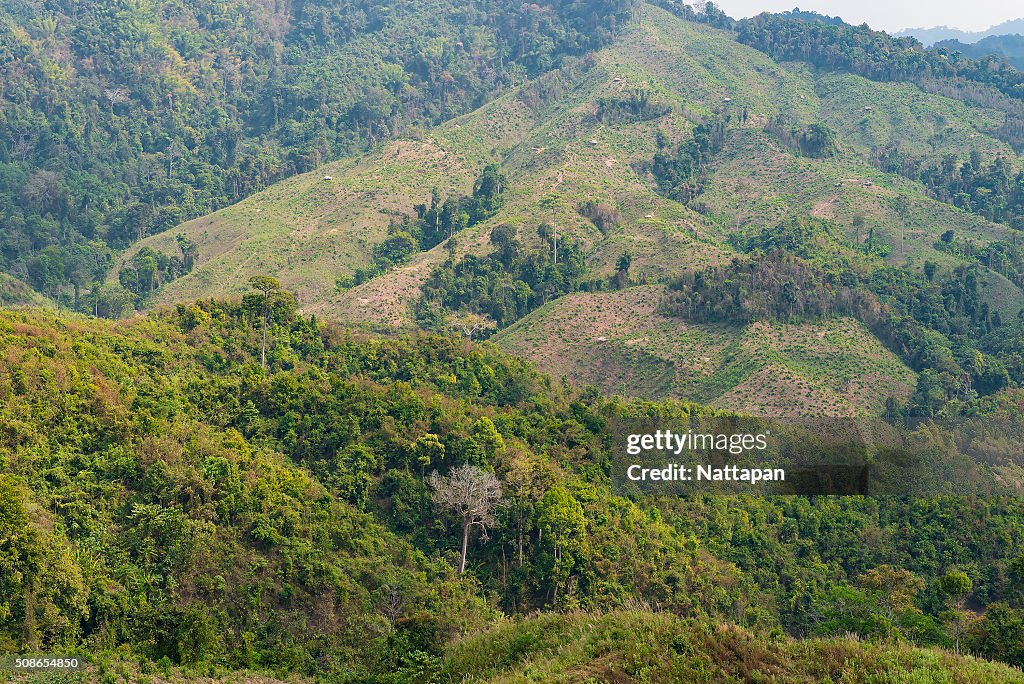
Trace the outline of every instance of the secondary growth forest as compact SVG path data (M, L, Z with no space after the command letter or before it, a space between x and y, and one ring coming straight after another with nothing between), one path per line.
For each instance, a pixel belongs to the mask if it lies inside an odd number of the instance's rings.
M1023 487L1024 391L1024 75L996 59L975 60L804 11L734 21L712 5L616 0L370 2L365 0L7 0L0 3L0 344L0 653L78 653L91 668L70 681L246 680L416 683L470 681L1021 681L1024 648L1024 498L1008 496L875 497L624 496L612 480L617 424L630 420L736 419L736 390L779 392L801 408L817 389L786 376L796 355L833 398L869 384L851 412L881 419L941 476L950 459L971 459L1004 490ZM863 121L815 120L826 86L873 94L895 84L949 107L941 128L875 144L876 133L916 122L870 120L871 105L854 107ZM568 379L580 357L604 376L659 375L690 389L625 399ZM246 256L227 268L205 241L234 210ZM308 264L319 300L302 302L274 263ZM353 301L375 315L398 302L406 309L347 327L323 314ZM316 236L271 255L257 224ZM516 333L533 345L511 357L482 338L505 344ZM387 145L409 145L389 158L391 188L377 176ZM277 182L345 158L351 168ZM191 283L202 293L182 303L159 297ZM681 83L651 76L669 54ZM948 427L963 418L998 427L987 433ZM189 224L277 183L271 192ZM982 109L977 128L954 128ZM867 357L862 378L843 375ZM950 152L956 134L976 142ZM559 314L583 330L557 329ZM729 214L737 202L762 213Z
M400 4L311 0L297 3L223 2L31 2L13 0L0 7L0 135L0 268L65 304L86 310L110 307L120 313L123 294L99 288L116 252L143 238L218 209L274 182L391 136L417 130L475 108L504 88L559 65L562 59L602 46L629 17L631 4L625 0L556 3L549 9L500 0L481 7L436 0ZM83 290L94 294L87 305L78 300Z
M203 301L123 324L14 311L1 315L0 433L0 647L134 654L151 663L204 665L410 682L447 667L446 644L505 615L536 611L608 610L639 605L708 623L726 620L755 630L803 637L856 634L864 638L942 645L1021 665L1017 635L1024 626L1024 501L1018 498L623 498L613 494L607 474L610 419L710 413L693 404L622 401L560 385L486 346L437 337L390 340L356 334L295 314L293 299L254 294L242 303ZM444 490L447 477L479 478L492 489L489 506L466 508ZM936 427L924 427L916 437L942 449L956 448ZM985 410L994 417L1013 415L1014 408L992 404Z

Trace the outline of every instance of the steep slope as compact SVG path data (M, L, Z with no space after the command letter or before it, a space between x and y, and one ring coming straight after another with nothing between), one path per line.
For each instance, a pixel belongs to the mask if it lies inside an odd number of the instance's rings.
M230 204L274 182L399 133L409 133L472 110L524 78L543 74L567 59L609 43L616 26L629 20L631 0L550 3L544 7L509 0L489 0L479 7L448 0L412 0L397 4L356 0L139 2L96 0L62 3L10 0L0 7L0 214L6 230L0 236L0 271L23 276L40 292L89 289L106 272L104 255L121 250L138 240ZM40 268L40 260L64 265Z
M430 140L394 142L368 158L351 158L327 165L314 173L298 175L219 212L185 224L172 231L149 238L125 256L125 263L142 247L166 254L178 253L177 235L185 235L198 249L197 263L192 272L160 288L156 302L173 302L211 295L236 294L245 289L249 275L271 273L315 311L323 310L335 296L335 279L369 262L372 246L383 240L393 214L412 211L412 203L436 186L446 193L464 191L472 181L474 166L464 158ZM116 282L118 268L109 277Z
M49 303L47 299L33 290L25 283L5 274L0 274L0 306L5 307L25 306L46 307Z
M414 141L397 141L361 159L343 161L285 182L233 207L180 228L199 243L199 271L162 290L158 300L242 290L247 275L262 269L311 296L299 298L306 307L323 307L331 269L341 274L367 262L374 240L384 236L390 214L411 211L436 185L444 195L467 187L482 165L497 161L512 180L508 204L488 225L506 221L521 225L544 219L536 201L540 193L557 188L573 206L590 197L614 200L623 210L622 230L604 238L577 216L566 216L568 234L583 240L599 275L608 275L613 268L607 254L645 241L645 216L700 232L720 226L768 222L789 214L824 214L848 225L855 210L868 214L890 238L898 232L891 204L898 193L910 195L912 214L931 237L952 228L987 237L1005 236L1004 229L925 198L920 186L880 173L865 163L870 149L901 141L910 153L927 152L933 158L971 145L986 153L1015 154L982 131L996 124L999 112L981 110L901 84L883 84L852 76L816 75L796 67L782 68L760 53L730 40L728 35L646 7L637 22L590 63L544 78ZM679 138L692 127L689 117L722 112L736 117L746 109L752 116L747 125L734 127L716 164L704 201L713 212L702 218L652 194L649 181L630 168L653 157L655 130ZM837 129L845 153L838 158L818 160L796 157L757 127L784 112L803 125L820 119ZM601 123L598 101L627 99L638 88L671 112L634 123ZM659 274L671 259L691 252L686 240L659 262L651 249L637 260ZM172 251L173 232L142 244Z
M877 150L896 146L926 165L970 147L985 156L1020 160L1011 148L990 135L1002 113L922 91L912 84L879 82L775 61L737 42L728 33L680 19L647 5L608 48L503 95L480 109L411 140L394 141L360 158L341 161L276 185L235 206L140 243L139 247L173 254L177 232L198 246L198 267L157 291L151 303L170 303L203 295L243 293L249 275L268 272L298 294L302 309L331 319L395 330L416 328L414 310L424 285L441 265L470 254L485 258L493 249L488 236L495 225L512 224L523 252L540 254L551 247L534 229L553 217L538 201L547 193L558 193L564 204L557 217L560 239L580 245L589 289L614 277L623 254L631 256L627 283L664 283L683 272L725 262L736 253L728 238L738 230L772 225L787 217L821 218L834 224L848 247L883 246L886 262L918 269L926 259L951 270L965 259L935 247L944 233L985 241L1013 239L1007 227L933 199L920 184L879 170L874 163ZM846 371L844 358L823 359L828 379L793 357L754 364L783 384L772 390L742 357L727 351L744 333L711 344L724 365L701 380L687 380L675 369L693 366L683 347L669 346L653 355L641 354L636 342L606 358L600 374L586 368L586 356L556 342L564 336L546 327L569 315L576 340L613 339L594 312L606 306L619 312L623 330L671 328L650 305L630 312L620 296L590 291L575 293L571 301L531 315L500 342L528 356L527 338L546 340L543 357L574 379L602 378L602 386L656 396L690 395L752 410L772 410L780 404L742 388L745 378L788 401L800 396L799 412L848 410L846 383L856 372L881 373L893 397L905 397L914 378L878 344L863 345L863 329L846 339L865 353ZM351 288L337 286L338 279L371 262L374 247L436 187L442 198L466 194L485 164L496 164L508 180L501 207L495 215L382 275ZM712 158L699 197L685 205L660 194L650 174L651 161L662 145L685 141L702 120L726 121L721 145ZM770 124L782 116L797 129L821 122L836 132L838 148L818 159L797 153ZM990 271L983 295L1004 316L1014 318L1024 296L1016 284ZM580 214L588 201L614 207L615 223L600 227ZM815 336L829 326L799 323L791 326L795 338ZM469 330L477 324L459 322L463 312L453 312L452 328ZM624 297L650 301L650 291L639 291ZM636 385L612 380L632 376L646 378ZM868 402L875 411L885 397Z
M527 358L552 375L564 375L576 383L594 385L606 392L644 396L685 398L736 411L775 416L881 414L886 397L907 398L915 382L915 374L856 320L839 319L810 324L779 324L757 323L744 327L698 325L658 315L657 308L664 289L658 286L643 286L606 294L573 294L555 301L496 335L494 340L501 348Z

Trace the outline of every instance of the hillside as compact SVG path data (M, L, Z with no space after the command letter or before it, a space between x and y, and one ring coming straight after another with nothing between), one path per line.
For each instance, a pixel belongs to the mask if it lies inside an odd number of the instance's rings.
M1017 33L1006 35L989 35L976 42L965 42L955 39L941 40L934 45L934 49L945 49L952 53L957 52L974 59L981 58L991 55L1004 58L1017 69L1024 69L1024 37ZM1024 32L1024 25L1020 28Z
M0 5L0 681L122 684L453 684L460 682L1024 683L1024 95L1024 75L997 58L958 56L799 9L734 21L715 6L640 0L408 0L84 0L78 3L10 0ZM82 673L6 673L8 654L75 654L87 662Z
M741 328L718 325L696 325L658 315L657 308L664 289L654 285L605 294L575 294L559 299L498 334L494 340L501 348L529 359L550 375L565 375L576 384L599 386L604 392L657 397L681 397L742 412L774 416L881 414L886 396L909 397L916 381L914 373L857 322L847 319L802 325L757 323Z
M893 643L885 645L844 638L801 641L763 636L728 624L711 625L698 621L675 618L669 614L632 610L597 616L579 613L540 616L505 622L450 644L439 661L428 665L414 681L485 683L537 682L704 681L714 682L764 680L784 684L837 679L853 684L880 681L962 681L1008 684L1024 681L1024 674L1018 669L933 649L921 649ZM203 671L198 668L142 668L115 660L98 667L89 667L84 676L65 677L63 681L76 682L105 674L111 682L143 681L153 684L278 684L283 681L301 684L309 680L289 677L286 681L253 672L224 673L217 669ZM45 677L13 677L11 681L20 684L43 682Z
M1022 671L940 652L838 639L803 641L760 637L744 629L723 625L715 627L662 614L623 612L600 617L581 615L545 616L507 624L455 645L445 662L443 676L468 682L533 682L626 681L679 682L683 681L732 682L765 681L781 683L823 681L862 683L881 681L971 681L996 683L1024 681Z
M20 277L53 299L76 300L82 289L94 294L116 255L137 241L228 205L280 180L400 134L410 134L473 109L517 83L559 66L563 61L606 44L632 11L630 2L555 2L549 10L506 0L492 0L482 9L447 0L416 0L396 6L360 0L141 2L86 0L69 4L11 0L0 6L0 202L0 271ZM162 265L161 282L187 271L187 265Z
M246 669L348 681L416 681L425 672L519 677L527 659L543 680L585 670L613 673L698 667L715 651L705 639L718 630L736 640L737 658L713 661L733 675L761 660L784 682L812 663L827 670L834 648L871 666L942 671L957 662L941 652L764 636L773 630L806 639L844 634L951 648L954 633L971 652L1022 665L1012 637L1024 626L1022 500L1016 497L619 497L607 472L613 420L709 414L696 404L628 402L570 389L490 347L437 336L388 339L347 332L277 307L271 316L266 371L260 361L262 315L247 303L206 301L116 323L29 309L0 311L0 561L15 571L0 575L0 651L85 652L116 681L137 671L158 682L184 668L198 677ZM473 532L465 574L459 573L459 525L439 504L429 472L446 474L464 466L485 469L501 482L506 504L482 533ZM693 649L685 662L627 638L610 651L600 645L623 630ZM546 615L511 626L504 619L540 611L601 613L645 605L663 614L624 618ZM931 434L933 466L956 444L935 425ZM766 654L768 637L798 658L792 670ZM956 596L983 610L962 632ZM942 577L962 571L969 589L950 598ZM969 449L991 449L993 435L985 431ZM1008 456L1001 472L1017 478L1018 457ZM978 672L1007 672L978 663Z
M44 307L49 303L46 298L36 292L25 283L4 274L0 274L0 306L5 307L27 306Z
M830 221L841 244L837 248L862 274L896 265L918 271L927 260L949 273L964 264L982 268L981 298L1005 320L1015 320L1024 296L1016 283L944 247L939 238L948 234L984 244L1015 240L1008 227L907 176L879 158L894 151L921 169L937 167L969 148L983 160L1003 159L1019 165L1018 153L996 136L1004 112L926 91L911 83L879 81L790 62L778 63L723 32L646 5L610 45L414 139L389 142L365 155L333 163L275 185L234 206L146 240L126 253L121 268L131 268L140 249L176 254L179 234L198 249L193 271L159 288L149 299L152 305L245 291L248 277L267 272L297 294L303 310L331 319L388 330L409 330L424 325L466 330L500 327L476 302L446 304L439 313L430 302L448 297L466 255L487 260L494 226L512 225L520 254L543 254L552 244L534 228L552 220L538 199L555 192L562 206L554 215L563 244L579 251L580 264L565 264L567 285L537 284L519 327L498 338L506 348L539 360L544 368L578 381L597 381L605 389L653 397L680 396L755 411L791 410L796 413L877 412L889 396L905 403L916 381L906 368L912 357L897 358L863 332L844 332L840 347L859 347L856 361L839 351L808 364L789 354L750 361L742 330L702 336L696 357L687 341L652 342L649 350L631 336L638 330L671 330L684 324L660 316L646 283L667 284L681 274L717 265L738 256L735 234L797 217ZM481 168L493 163L508 180L498 209L454 237L385 266L379 276L341 285L352 273L378 268L374 250L436 193L443 200L470 193ZM651 162L691 137L703 121L721 121L722 136L700 180L699 197L686 200L660 186ZM826 155L801 154L790 137L820 122L834 132L836 150ZM850 379L860 372L879 379L888 395L867 399L848 392ZM569 302L551 304L553 311L570 311L571 334L546 307L529 314L551 296L542 288L577 290ZM811 339L833 325L826 322L783 321L792 340ZM579 343L609 338L598 368ZM597 293L611 282L642 287L628 295ZM622 256L630 256L624 282L615 281ZM617 310L619 330L610 330L604 311ZM647 300L641 309L628 310L615 301ZM604 211L604 218L585 217L588 205ZM881 259L857 257L856 249L871 250Z
M826 211L848 227L856 210L866 214L890 240L898 231L891 200L901 191L914 199L924 194L920 188L883 175L866 164L867 152L898 139L914 155L928 143L928 156L936 159L973 139L986 154L1013 153L1008 146L979 132L995 124L998 114L922 93L919 106L909 103L905 87L857 79L849 84L783 67L721 33L647 7L638 26L624 32L613 46L597 53L595 63L552 75L431 132L422 140L393 142L355 162L345 160L289 181L230 208L180 228L199 248L199 269L162 289L156 301L172 302L204 294L241 292L249 275L263 268L299 293L303 306L346 318L357 317L348 297L330 303L331 271L342 273L368 263L372 246L383 239L394 212L412 214L414 204L428 200L434 186L444 195L469 189L473 176L487 163L498 162L512 181L506 206L487 225L506 221L524 227L544 219L535 199L556 188L572 208L587 199L609 200L623 213L619 229L604 237L571 211L564 217L566 236L582 240L596 276L611 275L617 252L634 250L634 268L654 274L699 266L690 239L661 245L659 233L695 232L712 243L723 238L722 227ZM842 159L800 160L752 125L735 129L715 165L704 201L714 213L705 218L651 192L649 181L632 169L654 156L654 132L660 129L676 139L692 127L691 118L724 109L736 116L745 109L762 122L786 112L805 124L821 117L835 127L852 151ZM952 228L987 237L1006 235L1006 231L921 197L913 213L928 233L913 232L929 254L927 241ZM628 99L638 87L672 111L644 122L605 124L595 118L600 99ZM942 147L935 149L935 125L920 113L926 109L945 119L954 136L943 129ZM173 253L175 231L141 243L162 252ZM864 107L878 103L881 110L866 117L889 126L886 132L864 128ZM876 89L860 97L850 97L854 89ZM718 251L713 243L696 252Z
M1024 19L1015 19L1001 23L983 31L967 31L946 27L920 28L910 28L897 32L895 36L910 36L919 40L927 46L946 40L957 40L967 44L974 44L987 37L1024 33Z

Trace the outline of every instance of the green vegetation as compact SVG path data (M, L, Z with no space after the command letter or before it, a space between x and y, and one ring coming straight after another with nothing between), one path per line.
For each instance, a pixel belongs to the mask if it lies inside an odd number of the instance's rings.
M667 140L663 135L658 137L658 152L654 157L651 171L662 193L684 204L692 202L702 192L707 181L708 169L713 155L721 149L727 121L720 120L713 122L700 124L695 127L692 139L680 143L674 151L666 150Z
M979 267L965 264L940 274L936 263L926 261L920 274L904 268L871 266L871 260L861 262L838 242L835 229L826 221L787 220L773 228L747 235L733 235L733 243L759 259L735 259L728 265L687 273L671 284L661 307L665 313L699 323L748 324L757 321L796 322L836 316L856 316L913 369L921 373L918 392L907 409L913 414L933 415L964 410L973 397L989 395L1019 381L1021 352L1018 320L1006 322L1013 332L999 335L1003 317L982 297ZM992 335L1001 340L997 354L986 354L982 349L993 349ZM1017 252L1000 250L997 242L994 254L1005 255ZM952 232L943 238L946 244L952 244Z
M974 43L965 43L955 39L942 40L932 45L933 49L944 49L950 54L958 52L966 57L977 60L992 56L1005 57L1010 64L1019 70L1024 70L1024 40L1019 34L1009 34L1005 35L989 35Z
M417 318L425 328L444 329L446 309L486 315L500 326L506 326L548 301L573 291L577 280L585 272L582 251L571 242L561 244L561 261L554 262L554 252L528 253L517 240L515 227L504 224L493 229L489 239L496 250L484 258L469 255L456 263L450 259L434 272L422 287L422 299L418 304ZM539 229L540 236L554 244L551 224L542 224Z
M531 682L626 681L725 682L768 681L776 682L839 681L855 683L885 681L973 681L997 683L1022 681L1020 671L932 650L921 650L902 645L865 644L853 639L814 640L799 642L777 636L762 636L740 628L708 625L663 614L626 611L598 617L583 614L549 615L506 624L454 646L444 664L442 677L475 682Z
M248 196L289 175L306 171L375 142L468 112L511 85L559 66L564 59L605 45L629 18L632 2L616 0L585 3L559 2L548 9L499 0L478 8L444 0L424 0L397 7L373 2L309 0L293 7L243 0L232 2L146 3L98 1L46 4L17 0L0 9L0 200L0 270L22 278L54 299L69 299L70 290L94 289L113 264L111 252Z
M973 415L1012 425L1024 400L1024 274L1021 74L989 60L971 61L803 12L735 22L710 5L700 11L672 2L451 3L209 2L7 4L0 16L0 271L0 304L60 306L0 312L0 652L75 650L96 655L84 681L239 677L383 682L652 680L755 681L1021 681L1020 671L951 654L957 651L1024 667L1024 505L1019 498L620 497L609 477L614 422L625 418L719 414L923 417L901 435L936 458L971 452L1010 487L1022 482L1018 434L951 433L931 419ZM564 380L471 339L492 335L497 344ZM335 319L402 332L382 338ZM114 323L140 306L155 312Z
M0 650L81 648L149 663L256 669L349 679L416 681L423 673L448 671L476 648L449 643L492 625L501 613L515 616L539 609L604 611L639 604L698 620L682 624L667 615L637 618L675 635L715 633L714 623L729 621L761 633L780 629L802 638L853 633L872 640L955 646L1020 664L1007 635L1016 629L1024 607L1019 589L1024 543L1017 521L1024 515L1020 499L622 498L612 492L606 471L609 421L616 417L708 413L696 404L627 402L560 387L517 360L449 337L390 340L354 335L266 303L275 286L270 282L247 303L203 301L121 324L23 310L0 315L2 416L0 438L0 582ZM501 484L501 507L467 509L441 494L445 478L462 472ZM864 646L879 658L919 658L901 646ZM964 603L995 606L992 618L978 622L962 616ZM540 622L567 625L592 618L548 616ZM967 590L950 591L952 572L970 581ZM707 658L706 642L694 641L691 658ZM512 651L482 671L519 661ZM574 640L553 627L548 638L567 644ZM755 654L758 636L743 636Z
M445 240L451 240L454 248L454 235L489 218L501 207L502 191L506 181L495 165L487 165L474 183L472 195L455 198L449 198L442 203L440 194L437 188L432 189L430 206L423 204L415 205L416 219L404 214L400 223L393 223L389 230L387 239L372 248L373 261L369 267L357 269L352 278L339 277L339 287L346 288L361 284L407 262L414 253L431 249Z
M762 15L736 23L737 40L767 53L775 59L807 61L819 68L849 71L872 79L884 81L911 81L932 92L952 93L957 97L1003 110L1006 115L1005 123L998 132L999 137L1019 149L1024 145L1024 74L993 55L975 61L944 50L926 51L914 38L895 38L864 26L852 26L832 21L823 21L812 14L809 18L787 15Z

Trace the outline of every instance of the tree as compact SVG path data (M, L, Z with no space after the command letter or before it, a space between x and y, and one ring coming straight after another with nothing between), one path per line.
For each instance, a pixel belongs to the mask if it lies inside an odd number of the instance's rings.
M617 287L620 289L624 288L628 283L628 275L632 261L632 255L628 252L626 252L618 259L616 267L616 274L615 279Z
M860 245L861 234L866 224L866 217L862 214L858 214L853 217L852 224L855 229L855 244Z
M502 265L509 268L515 258L518 254L520 247L517 238L517 230L514 226L507 224L502 224L495 227L492 231L490 237L490 242L496 249L495 256Z
M425 507L425 489L426 485L425 468L431 465L436 465L444 459L445 449L437 435L429 433L418 437L414 445L414 454L420 469L421 490L420 515L422 520Z
M261 364L264 371L267 369L266 357L267 335L268 321L272 304L272 299L281 293L281 285L279 281L271 277L263 275L250 277L249 286L258 292L262 300L262 333L261 356Z
M538 526L552 548L553 605L557 607L559 585L568 581L575 563L575 556L583 552L586 535L586 520L582 506L576 498L563 487L556 487L546 492L539 504L540 512Z
M564 202L561 196L556 193L550 193L543 196L540 202L541 208L551 212L552 218L552 229L553 261L557 266L557 244L558 240L557 231L557 214Z
M462 526L462 544L460 568L460 574L465 573L470 531L474 525L480 526L485 535L488 527L495 524L495 512L503 500L501 486L496 477L491 473L471 465L465 464L453 469L448 476L442 476L436 471L431 475L430 482L436 504L441 508L452 513L459 518Z
M857 584L873 594L886 619L893 622L899 614L914 608L914 598L924 587L924 580L907 570L889 565L882 565L864 573L857 577Z
M972 641L973 646L980 654L987 658L1001 660L1017 667L1024 667L1024 640L1020 637L1024 631L1024 610L1014 609L1001 601L987 606L984 617L978 626L977 634Z
M959 570L950 570L939 579L939 589L946 598L949 609L943 613L943 618L949 625L955 644L955 653L960 654L960 639L966 631L968 622L965 607L966 598L972 589L972 582L967 574Z

